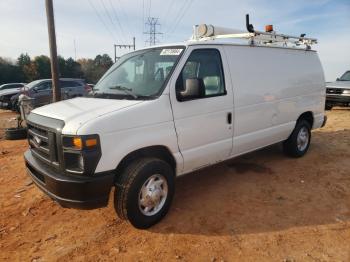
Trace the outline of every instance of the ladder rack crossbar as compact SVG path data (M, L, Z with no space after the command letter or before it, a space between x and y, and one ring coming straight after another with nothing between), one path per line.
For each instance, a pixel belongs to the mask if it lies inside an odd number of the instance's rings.
M201 37L196 37L195 40L199 40L203 41L207 40L220 39L234 38L241 39L249 39L254 40L261 41L280 42L285 43L289 42L295 44L309 44L307 45L316 44L318 39L312 38L300 37L281 34L269 33L261 32L257 31L253 33L239 33L229 34L217 35Z

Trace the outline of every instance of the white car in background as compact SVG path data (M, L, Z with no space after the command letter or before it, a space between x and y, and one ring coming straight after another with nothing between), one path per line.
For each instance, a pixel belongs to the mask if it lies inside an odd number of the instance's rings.
M6 108L6 109L10 108L10 100L12 96L18 94L22 88L27 84L24 83L9 83L1 85L0 86L0 108Z
M350 106L350 71L347 71L339 78L334 82L330 82L326 83L326 108L327 110L331 110L333 106Z

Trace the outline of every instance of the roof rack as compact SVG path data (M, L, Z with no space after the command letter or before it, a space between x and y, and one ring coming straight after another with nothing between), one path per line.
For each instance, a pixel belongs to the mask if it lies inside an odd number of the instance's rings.
M191 40L194 41L202 41L218 39L225 39L229 38L242 39L247 39L251 45L260 44L270 45L277 44L281 44L286 47L290 44L297 46L305 45L306 49L311 49L311 45L317 43L317 39L313 38L306 38L304 33L299 36L294 36L282 34L278 34L274 31L272 25L268 25L265 27L266 31L256 31L253 26L249 21L249 13L246 16L246 27L248 32L232 29L210 25L204 24L194 26L193 34Z

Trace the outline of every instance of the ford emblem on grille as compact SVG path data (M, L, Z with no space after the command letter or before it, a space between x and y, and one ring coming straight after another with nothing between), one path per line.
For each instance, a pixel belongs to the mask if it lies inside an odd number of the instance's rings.
M41 140L38 136L34 136L34 139L37 145L40 145L42 141Z

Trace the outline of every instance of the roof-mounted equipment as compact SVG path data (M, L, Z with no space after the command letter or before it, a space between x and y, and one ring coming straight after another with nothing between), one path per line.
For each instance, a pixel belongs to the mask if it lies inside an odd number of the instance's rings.
M194 26L194 30L193 35L191 40L197 41L201 41L219 39L229 39L227 38L236 39L247 39L251 45L257 44L274 45L282 44L282 46L286 47L292 45L296 46L305 45L306 49L311 49L311 45L317 43L317 39L313 38L306 38L304 33L299 36L294 36L282 34L277 34L273 29L273 25L267 25L265 28L265 32L255 30L249 19L249 13L246 16L246 28L248 32L243 31L239 30L216 26L204 24Z

